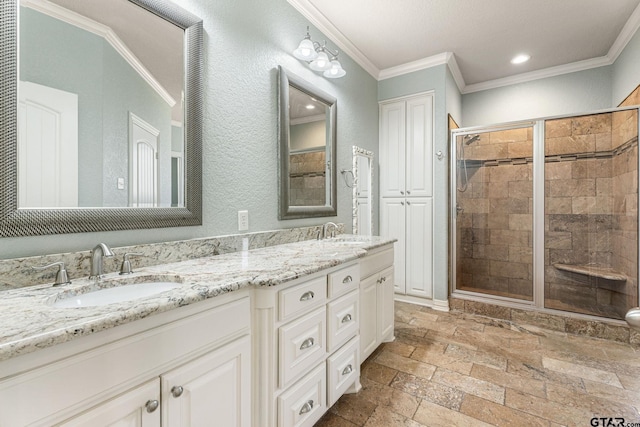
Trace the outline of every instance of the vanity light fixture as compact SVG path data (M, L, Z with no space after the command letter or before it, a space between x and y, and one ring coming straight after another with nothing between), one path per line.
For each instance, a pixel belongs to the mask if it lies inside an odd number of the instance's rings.
M531 57L530 55L526 54L520 54L516 56L510 61L513 64L521 64L528 61Z
M322 45L318 42L312 40L309 31L308 26L306 35L292 54L298 59L308 62L310 68L315 71L322 72L326 78L338 78L346 75L346 71L342 67L337 58L339 53L336 49L335 53L326 46L326 40Z

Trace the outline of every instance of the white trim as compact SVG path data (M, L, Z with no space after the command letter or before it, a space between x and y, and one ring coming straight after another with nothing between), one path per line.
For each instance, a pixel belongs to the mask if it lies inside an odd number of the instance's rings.
M449 312L450 310L449 301L448 299L444 300L441 300L433 299L433 309L439 311L445 312Z
M615 62L624 49L636 32L640 27L640 5L638 5L629 18L616 39L610 48L606 56L610 59L611 63Z
M556 76L600 67L610 65L613 63L606 55L602 57L594 58L562 65L515 75L503 78L483 82L474 84L468 85L462 90L462 94L464 94L502 87Z
M287 0L292 6L329 39L335 43L339 48L359 65L367 72L377 80L380 71L354 44L337 29L334 25L307 0ZM300 41L304 36L304 28L300 28ZM295 49L294 45L291 50Z
M436 66L446 64L449 58L450 52L445 52L431 56L418 60L381 70L378 75L378 80L382 80L406 74L424 69L427 69Z
M173 127L177 127L181 128L183 127L183 123L182 121L172 120L171 122L171 126Z
M455 54L448 52L449 55L447 59L447 64L457 86L461 93L464 89L466 85L463 77L455 58Z
M44 14L99 36L106 40L122 57L141 77L151 87L156 91L159 95L171 108L177 103L173 98L153 76L151 73L129 49L123 41L115 34L111 28L107 26L70 10L44 0L21 0L19 5L27 7Z
M322 121L323 123L326 119L326 114L317 114L319 115L308 116L290 120L290 125L296 125L310 123Z

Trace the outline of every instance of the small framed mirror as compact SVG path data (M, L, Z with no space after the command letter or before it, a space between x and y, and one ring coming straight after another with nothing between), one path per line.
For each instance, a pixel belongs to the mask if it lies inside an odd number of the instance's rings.
M332 216L337 215L336 162L336 99L279 66L279 220L287 219Z
M357 146L353 146L353 182L352 186L353 192L353 234L364 235L373 235L373 190L372 186L373 178L373 163L374 153Z

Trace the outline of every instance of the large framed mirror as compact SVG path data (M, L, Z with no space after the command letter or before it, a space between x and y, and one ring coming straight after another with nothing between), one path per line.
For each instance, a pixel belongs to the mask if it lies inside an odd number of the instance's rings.
M279 219L287 219L332 216L337 215L336 157L336 99L279 66Z
M202 221L202 56L203 31L201 19L167 0L13 0L2 2L0 9L3 31L0 40L1 65L0 110L0 237L201 225Z

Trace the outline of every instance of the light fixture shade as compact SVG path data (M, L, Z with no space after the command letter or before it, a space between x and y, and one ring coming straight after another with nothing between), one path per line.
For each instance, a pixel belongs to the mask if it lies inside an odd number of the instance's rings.
M310 63L310 68L315 71L323 71L327 70L331 68L331 62L328 57L328 56L325 52L321 50L318 54L317 58Z
M298 59L307 61L311 61L317 58L318 54L315 49L312 41L308 38L304 38L300 43L297 49L292 54Z
M346 73L346 72L342 67L340 63L337 59L334 58L331 62L331 68L325 71L324 71L323 75L327 78L338 78L342 77L347 74Z

